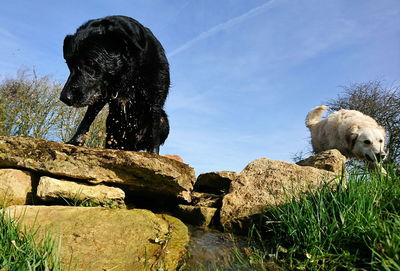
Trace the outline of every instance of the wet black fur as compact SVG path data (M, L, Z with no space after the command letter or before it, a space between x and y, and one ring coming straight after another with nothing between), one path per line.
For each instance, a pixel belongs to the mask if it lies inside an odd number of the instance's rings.
M64 57L70 70L70 74L59 98L68 105L78 107L88 106L87 111L74 136L67 143L75 145L82 145L92 122L103 107L108 103L110 108L106 123L106 148L130 150L136 151L143 150L158 153L160 145L164 143L169 133L169 125L167 116L163 108L168 92L170 83L168 62L163 47L150 30L131 18L123 16L110 16L103 18L91 20L79 27L74 35L67 35L64 40Z

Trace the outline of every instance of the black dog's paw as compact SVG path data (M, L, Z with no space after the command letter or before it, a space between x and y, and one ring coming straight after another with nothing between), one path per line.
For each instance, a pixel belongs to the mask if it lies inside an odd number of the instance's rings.
M78 146L83 146L88 136L86 135L82 135L84 136L79 136L77 137L75 136L65 143L66 144L68 144Z
M79 143L75 140L72 139L64 143L67 144L72 145L79 146Z
M148 151L155 154L159 154L160 146L157 146L152 148Z

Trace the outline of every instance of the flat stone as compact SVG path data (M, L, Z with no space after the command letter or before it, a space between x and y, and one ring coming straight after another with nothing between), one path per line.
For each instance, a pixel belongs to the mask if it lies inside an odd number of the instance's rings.
M74 203L86 203L105 206L125 206L124 202L125 194L123 190L119 188L107 186L102 184L94 185L83 184L70 181L62 180L57 179L45 176L41 176L37 190L37 195L41 200L48 201L57 201L59 202L63 200Z
M186 255L189 236L187 227L179 220L167 215L156 215L150 211L137 209L131 210L103 208L99 207L75 207L53 206L13 206L6 209L14 219L20 219L23 225L32 230L37 230L36 236L38 240L47 233L51 233L57 244L61 243L61 258L64 270L85 271L111 270L115 271L136 270L157 270L161 267L165 270L176 270Z
M31 200L30 198L32 190L32 174L28 171L13 169L0 169L0 206L20 205L25 204Z
M7 167L27 169L38 172L45 175L65 177L83 180L92 183L113 183L126 185L133 189L143 190L168 197L180 198L190 202L190 196L195 180L195 174L193 169L187 165L172 159L151 153L104 149L97 149L75 146L46 140L17 137L8 137L2 136L0 140L0 167Z

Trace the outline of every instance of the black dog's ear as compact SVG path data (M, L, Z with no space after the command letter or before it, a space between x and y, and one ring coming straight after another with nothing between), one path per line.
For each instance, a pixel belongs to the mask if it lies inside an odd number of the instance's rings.
M358 137L359 133L359 127L355 126L354 126L350 128L349 128L346 133L345 136L346 141L348 145L349 150L351 150L353 149Z
M63 47L63 51L64 59L68 59L69 57L73 55L74 47L74 36L70 35L67 35L64 40Z

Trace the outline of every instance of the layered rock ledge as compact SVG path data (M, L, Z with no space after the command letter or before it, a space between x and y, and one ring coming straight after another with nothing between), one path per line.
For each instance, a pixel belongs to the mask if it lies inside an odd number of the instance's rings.
M46 176L76 179L82 181L93 184L103 183L114 185L124 185L135 190L140 190L168 197L178 197L190 203L190 196L195 180L194 169L185 164L169 158L150 153L80 147L46 140L17 137L4 137L0 138L0 168L11 168L26 169Z

